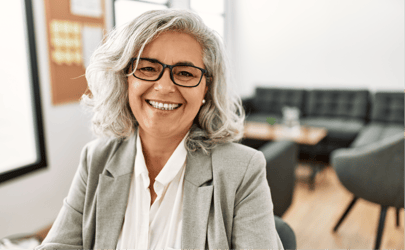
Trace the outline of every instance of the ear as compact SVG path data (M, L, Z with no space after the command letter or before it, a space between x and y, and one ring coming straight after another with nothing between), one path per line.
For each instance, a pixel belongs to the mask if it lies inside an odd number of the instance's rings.
M206 86L204 94L205 97L208 91L208 86Z

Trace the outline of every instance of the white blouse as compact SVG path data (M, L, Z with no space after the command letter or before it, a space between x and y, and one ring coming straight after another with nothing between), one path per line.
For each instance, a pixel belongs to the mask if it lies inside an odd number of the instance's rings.
M137 131L137 140L134 173L131 182L128 201L123 225L117 245L117 249L181 249L181 245L183 190L183 184L185 169L187 152L184 145L187 134L177 147L163 168L157 176L153 187L157 196L151 207L151 196L149 188L150 182L148 170L146 166L139 134Z

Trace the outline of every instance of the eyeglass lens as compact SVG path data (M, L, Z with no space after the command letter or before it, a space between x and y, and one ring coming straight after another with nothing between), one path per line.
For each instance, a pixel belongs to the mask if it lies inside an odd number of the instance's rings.
M173 74L173 79L175 82L177 84L185 86L193 86L198 85L202 75L202 73L200 69L189 66L174 66L172 70ZM136 77L145 80L153 81L158 79L163 69L163 67L160 63L148 61L149 60L139 59L138 67L134 73ZM136 64L136 59L132 64L132 72Z

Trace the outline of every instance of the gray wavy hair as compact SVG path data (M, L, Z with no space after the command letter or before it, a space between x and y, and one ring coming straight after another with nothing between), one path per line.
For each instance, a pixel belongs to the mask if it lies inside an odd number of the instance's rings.
M187 136L185 145L188 152L192 152L201 149L206 154L218 144L239 141L243 135L245 114L241 104L241 98L235 94L231 94L229 64L224 47L218 35L206 26L198 15L190 11L169 9L167 10L155 10L146 12L128 23L111 31L94 53L86 70L86 77L90 92L85 93L81 99L81 105L93 112L91 129L95 135L111 137L126 140L133 134L139 125L129 106L127 77L133 72L127 74L126 70L133 55L140 56L145 46L161 33L167 31L176 31L192 35L200 44L203 49L203 63L208 72L207 82L208 90L205 98L206 102L200 109Z

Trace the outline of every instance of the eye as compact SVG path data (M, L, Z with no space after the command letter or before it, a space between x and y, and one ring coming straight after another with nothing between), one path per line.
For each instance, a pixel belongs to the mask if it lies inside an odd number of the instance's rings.
M151 72L156 72L156 69L152 67L144 67L139 69L140 71Z
M186 71L182 71L177 73L178 76L189 77L193 77L195 76L191 73Z

